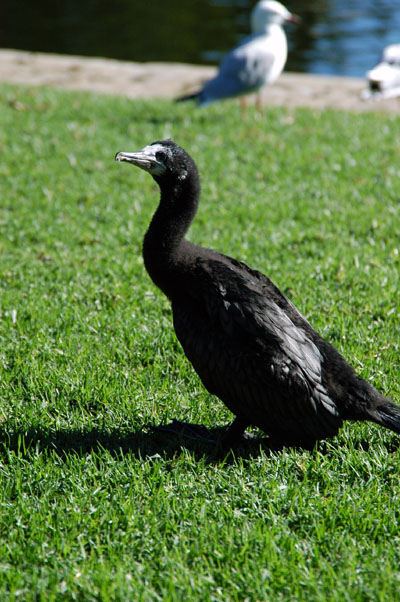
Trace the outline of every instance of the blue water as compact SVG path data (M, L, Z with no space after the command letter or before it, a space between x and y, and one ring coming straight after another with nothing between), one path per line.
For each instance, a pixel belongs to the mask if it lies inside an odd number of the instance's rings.
M255 0L170 0L145 3L141 0L88 0L82 2L76 0L0 0L0 47L114 58L137 61L173 61L203 64L218 63L222 56L249 32L249 14ZM336 75L364 76L366 70L376 63L384 46L390 43L400 43L400 0L287 0L286 6L303 18L300 26L288 25L287 30L290 51L286 70Z
M318 2L314 4L326 6L325 10L321 9L318 18L312 26L307 28L307 35L311 41L309 49L304 50L301 42L299 48L302 63L301 70L316 73L355 76L363 76L366 70L379 60L382 49L387 45L393 43L400 43L400 0L337 0L333 2ZM293 55L298 51L294 37L296 35L291 31L292 52L291 61L294 71L296 66L296 59Z

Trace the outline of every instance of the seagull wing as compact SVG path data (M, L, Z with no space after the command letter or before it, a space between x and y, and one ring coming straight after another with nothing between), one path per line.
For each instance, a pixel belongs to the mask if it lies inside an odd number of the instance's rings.
M255 36L250 38L230 52L221 63L217 76L205 84L201 94L202 104L215 100L255 92L267 82L269 75L272 71L275 63L276 57L273 51L264 43L263 38L259 36Z

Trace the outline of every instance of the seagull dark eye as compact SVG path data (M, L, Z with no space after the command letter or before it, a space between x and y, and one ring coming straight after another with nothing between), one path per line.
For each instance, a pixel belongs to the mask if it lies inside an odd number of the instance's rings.
M166 153L162 151L157 151L155 155L156 160L160 162L164 162L166 158Z

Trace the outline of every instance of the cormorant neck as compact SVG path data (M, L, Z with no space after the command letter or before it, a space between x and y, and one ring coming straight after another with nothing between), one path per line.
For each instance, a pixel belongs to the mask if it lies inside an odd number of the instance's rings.
M143 241L143 256L145 266L153 282L170 298L178 284L175 280L177 271L183 268L188 259L188 252L191 245L184 237L196 213L200 192L200 187L197 173L188 175L184 180L175 179L171 181L157 180L161 191L161 195L159 205L151 221Z

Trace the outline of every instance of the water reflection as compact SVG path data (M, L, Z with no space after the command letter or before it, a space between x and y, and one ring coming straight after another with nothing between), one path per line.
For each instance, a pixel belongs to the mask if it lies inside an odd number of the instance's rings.
M293 0L297 11L306 16L306 26L300 31L291 31L292 49L289 68L293 70L299 70L317 73L363 76L368 68L376 63L384 46L388 44L400 42L400 6L390 0L336 0L321 2L308 2L301 0ZM301 68L297 68L296 58L301 55Z
M216 63L226 51L249 32L248 16L255 1L245 0L191 0L184 3L180 0L170 0L166 2L146 3L141 0L88 0L84 2L65 0L61 3L50 0L3 0L0 4L0 47L94 56L100 56L139 61L180 61L198 63ZM302 26L288 26L287 31L290 51L287 70L344 75L361 76L376 62L383 47L388 44L400 42L400 6L391 0L287 0L287 7L303 17Z

